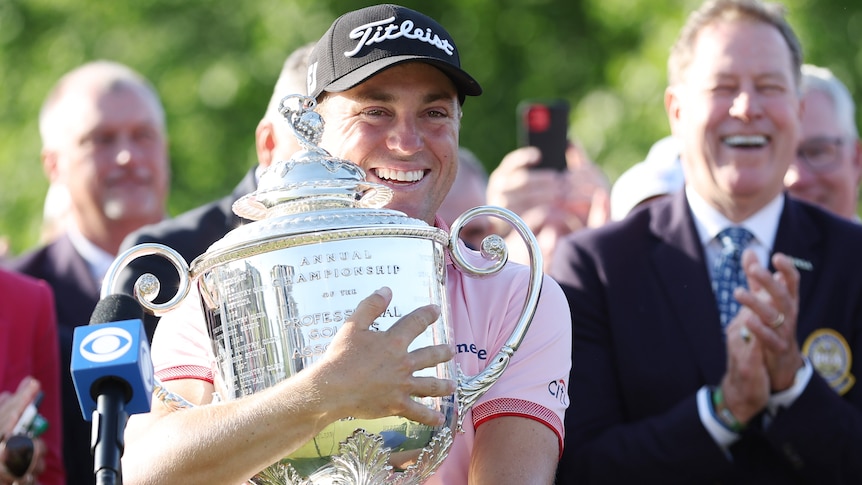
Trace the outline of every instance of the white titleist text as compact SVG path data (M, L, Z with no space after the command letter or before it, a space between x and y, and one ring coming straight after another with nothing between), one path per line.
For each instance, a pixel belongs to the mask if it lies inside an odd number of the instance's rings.
M363 47L402 37L422 41L437 47L448 55L453 55L454 47L447 39L442 39L429 28L424 29L418 28L414 29L414 23L411 19L403 21L400 26L390 22L395 20L394 16L387 19L370 23L356 27L349 34L349 39L359 39L358 43L354 49L343 54L347 57L354 57Z

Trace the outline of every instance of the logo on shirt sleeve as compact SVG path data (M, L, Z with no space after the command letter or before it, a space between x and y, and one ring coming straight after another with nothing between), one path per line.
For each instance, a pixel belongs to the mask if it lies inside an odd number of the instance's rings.
M850 372L852 361L852 355L849 344L840 333L830 328L821 328L811 333L804 343L802 352L809 360L814 368L840 396L844 394L855 384L855 378Z
M564 379L558 379L560 380L551 381L548 385L548 392L563 405L568 407L569 402L566 383Z

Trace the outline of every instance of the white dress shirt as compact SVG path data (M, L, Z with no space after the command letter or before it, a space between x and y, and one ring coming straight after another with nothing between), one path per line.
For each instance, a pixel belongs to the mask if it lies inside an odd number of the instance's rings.
M70 224L67 232L74 248L82 257L87 264L91 274L100 287L103 280L111 264L113 263L115 256L105 251L91 242L83 235L75 224Z

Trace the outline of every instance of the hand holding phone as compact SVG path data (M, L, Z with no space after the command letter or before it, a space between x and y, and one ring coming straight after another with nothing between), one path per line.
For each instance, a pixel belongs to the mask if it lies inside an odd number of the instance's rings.
M567 134L568 130L569 104L564 100L524 100L518 106L518 122L519 146L535 146L541 151L541 161L532 168L550 168L562 171L567 168L566 153L568 146Z
M40 390L35 398L27 406L24 410L12 431L12 435L25 435L37 437L43 433L47 428L47 420L37 412L43 398L43 394Z
M4 460L0 464L0 483L11 479L13 483L32 483L32 474L36 473L44 467L44 444L38 438L47 428L47 421L39 414L38 409L43 397L42 393L38 388L38 382L32 379L24 378L14 396L3 393L2 413L14 413L10 417L18 415L17 420L8 435L0 437L0 457ZM23 401L32 395L32 399L23 407L14 400Z

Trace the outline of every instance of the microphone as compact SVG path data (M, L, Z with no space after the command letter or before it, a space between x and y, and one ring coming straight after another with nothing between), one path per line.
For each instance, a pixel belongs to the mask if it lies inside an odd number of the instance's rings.
M123 433L129 414L150 412L154 382L154 374L149 345L143 323L143 310L133 297L123 294L111 294L99 301L94 309L89 325L76 327L74 331L71 365L72 378L84 419L93 422L91 448L95 458L94 469L97 484L108 484L121 483L120 462L124 447Z

